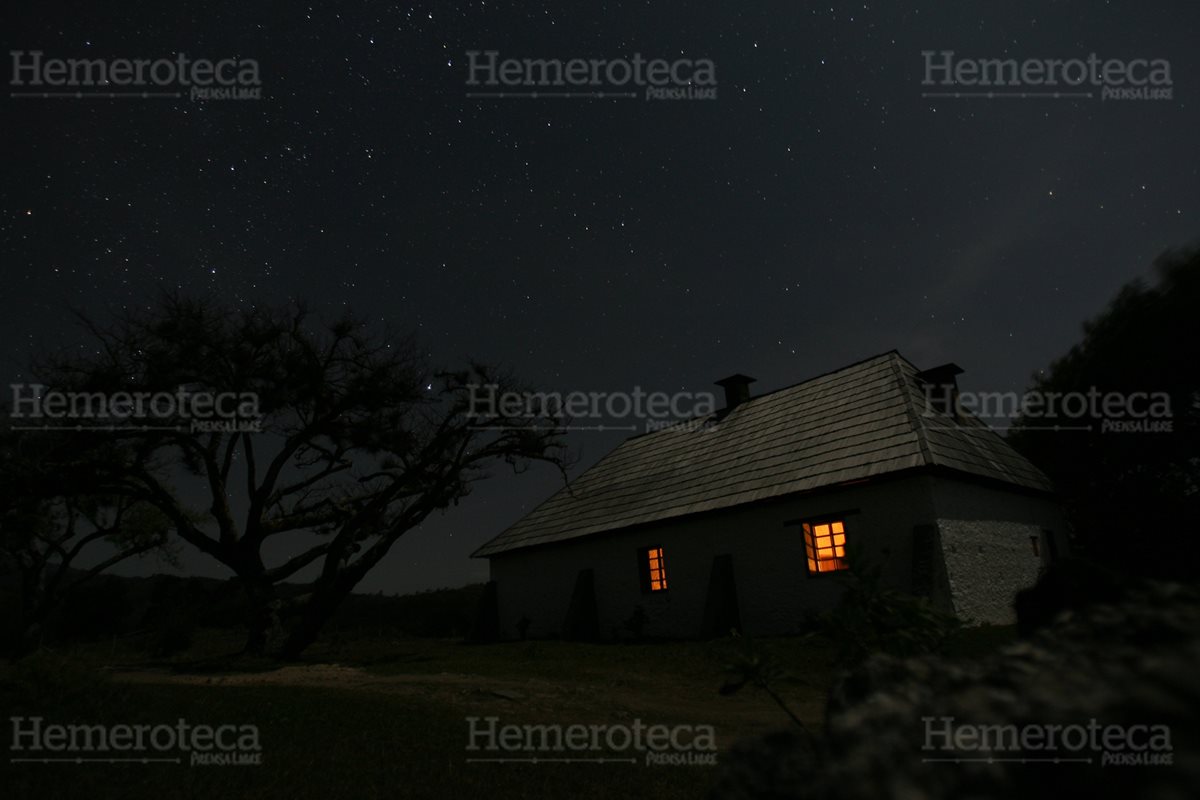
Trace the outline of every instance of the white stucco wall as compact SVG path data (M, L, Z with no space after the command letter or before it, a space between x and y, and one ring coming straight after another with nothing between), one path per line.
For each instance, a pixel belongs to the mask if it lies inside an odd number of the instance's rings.
M836 603L842 588L834 575L808 576L805 569L802 536L798 526L785 526L785 522L845 511L849 549L881 566L885 583L906 589L910 586L912 526L934 521L929 477L912 476L873 484L867 484L612 534L601 535L491 558L491 578L497 582L501 635L517 637L517 622L523 617L530 619L529 637L558 635L579 569L593 568L601 632L604 637L623 634L623 624L640 604L648 617L646 635L692 637L700 633L713 555L731 554L743 628L752 635L789 633L799 629L805 613L829 608ZM670 588L666 593L643 593L639 584L637 551L646 546L663 546Z
M731 554L743 627L750 635L783 634L799 630L806 613L827 609L836 603L842 588L834 575L807 576L800 528L785 522L845 512L850 555L881 566L884 584L905 590L912 589L913 527L935 524L941 549L935 552L933 599L962 618L982 623L1013 622L1012 601L1015 592L1033 583L1045 558L1034 557L1028 537L1048 528L1055 531L1065 554L1062 519L1051 501L928 474L914 475L799 497L511 553L490 559L491 579L496 580L501 636L517 638L519 619L528 618L531 639L559 635L579 570L593 568L601 636L625 635L623 624L640 604L648 617L646 635L692 637L700 633L713 556ZM639 584L638 550L648 546L663 546L670 589L665 593L644 593Z
M938 529L952 609L961 620L982 624L1010 624L1014 622L1013 598L1017 592L1033 584L1051 557L1045 538L1053 535L1060 555L1066 553L1065 521L1058 506L1045 498L1016 494L985 486L938 478L933 485ZM1036 553L1030 538L1039 540Z
M1015 622L1012 605L1014 594L1036 582L1042 562L1032 552L1030 537L1040 535L1040 526L1021 523L992 520L954 520L940 519L938 523L950 593L955 613L962 620L976 623L1007 624Z

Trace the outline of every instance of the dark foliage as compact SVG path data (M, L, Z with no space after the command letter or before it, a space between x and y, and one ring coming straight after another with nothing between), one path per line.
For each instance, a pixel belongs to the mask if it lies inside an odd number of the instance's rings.
M1131 583L1130 579L1101 565L1077 559L1061 559L1048 567L1035 585L1019 592L1014 599L1018 631L1023 637L1049 625L1058 615L1070 610L1080 610L1095 604L1116 601L1127 591Z
M835 644L839 663L853 666L873 654L881 653L898 656L908 656L937 652L960 625L954 616L939 610L923 598L882 586L879 570L868 565L856 565L852 572L839 576L846 588L833 611L817 616L818 630Z
M1114 602L1096 602L1059 618L1032 636L979 660L948 660L934 655L907 659L875 654L835 684L826 706L826 726L818 737L797 729L737 745L723 762L713 798L803 797L830 800L864 800L885 797L960 798L1191 798L1200 780L1200 696L1194 674L1200 655L1200 594L1192 587L1150 581L1129 587ZM1109 747L1100 736L1098 751L1085 739L1083 747L1047 746L1048 737L1017 739L1015 744L977 750L965 736L961 746L927 736L926 717L940 724L947 716L960 726L1058 727L1117 726L1165 726L1169 731L1171 764L1103 766L1103 760ZM1021 763L1020 758L1092 759L1091 761ZM976 759L965 762L927 761L928 757ZM1148 734L1130 739L1144 748Z
M1200 545L1194 532L1200 529L1200 312L1200 250L1166 252L1155 264L1159 279L1152 287L1137 281L1124 287L1103 313L1085 325L1083 340L1034 379L1033 389L1045 393L1111 393L1148 398L1134 405L1149 412L1154 395L1169 397L1169 417L1149 430L1114 430L1112 423L1137 421L1109 419L1103 409L1082 419L1063 415L1027 417L1019 423L1038 428L1016 431L1010 441L1048 473L1066 504L1080 545L1088 557L1126 573L1182 579L1194 578L1200 568ZM1053 425L1076 428L1090 424L1091 430L1044 430Z

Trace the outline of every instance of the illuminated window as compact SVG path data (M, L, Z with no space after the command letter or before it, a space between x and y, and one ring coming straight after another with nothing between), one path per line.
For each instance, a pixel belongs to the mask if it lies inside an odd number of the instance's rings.
M815 574L848 569L845 550L846 540L844 524L841 520L818 523L803 523L802 528L804 537L808 570L810 574Z
M663 551L662 547L647 547L639 551L639 562L642 581L643 591L652 592L664 591L668 589Z

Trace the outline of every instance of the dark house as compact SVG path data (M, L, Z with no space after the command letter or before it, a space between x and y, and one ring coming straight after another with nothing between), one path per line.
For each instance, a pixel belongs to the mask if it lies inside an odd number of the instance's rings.
M500 636L620 636L633 618L646 635L687 637L722 634L735 627L753 635L795 631L807 613L832 606L842 590L836 574L859 562L879 567L884 584L922 595L968 622L997 623L1012 621L1012 595L1033 583L1044 564L1065 548L1064 522L1046 477L985 424L957 409L956 365L922 371L893 351L761 396L750 397L748 376L735 375L722 382L728 405L705 420L630 438L577 479L473 554L490 560L493 630Z

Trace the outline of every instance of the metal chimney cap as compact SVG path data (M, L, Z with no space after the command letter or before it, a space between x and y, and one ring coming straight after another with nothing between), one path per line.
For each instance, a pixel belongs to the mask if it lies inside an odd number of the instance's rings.
M957 375L963 374L965 370L953 362L949 362L917 373L917 377L925 382L937 384L948 383L953 382Z
M717 385L727 388L734 386L747 386L751 383L757 382L755 378L740 373L736 373L720 380L714 382Z

